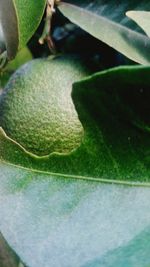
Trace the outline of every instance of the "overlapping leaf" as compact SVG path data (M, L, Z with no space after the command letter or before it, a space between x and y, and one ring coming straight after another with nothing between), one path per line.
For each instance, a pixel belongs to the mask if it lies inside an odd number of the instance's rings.
M144 11L128 11L126 14L126 15L137 23L145 32L149 37L150 35L150 12Z
M145 65L150 63L150 40L137 26L137 25L129 21L125 14L127 10L137 9L141 10L149 11L150 9L149 5L147 1L131 1L120 1L119 4L114 1L110 1L107 3L103 0L97 1L84 1L81 5L81 1L76 1L71 4L65 3L61 3L59 6L59 10L68 18L73 22L92 35L98 39L104 42L115 49L131 59L137 62Z
M150 263L149 255L150 213L150 184L149 180L150 174L150 111L149 106L150 92L149 88L150 80L150 67L133 66L135 67L121 67L98 73L74 84L72 96L81 121L85 130L85 136L81 147L68 156L61 156L57 154L42 158L31 155L25 152L23 148L7 137L1 129L0 140L0 229L8 242L26 264L31 267L68 266L74 267L78 266L87 267L95 266L104 267L115 267L126 263L126 267L147 267Z
M27 42L31 37L37 28L42 18L44 11L46 3L46 0L42 0L38 1L35 6L35 1L31 0L26 1L14 0L1 0L0 3L0 9L1 21L5 39L8 58L11 59L15 57L17 53L17 51L25 46Z
M85 135L81 146L75 151L65 156L55 153L48 156L40 157L27 152L18 144L5 135L2 128L0 132L0 158L5 161L31 169L62 174L93 177L99 179L105 179L129 181L149 181L150 173L150 120L149 122L150 114L149 104L150 94L149 88L150 80L149 75L150 69L147 67L134 66L136 67L122 67L102 72L94 75L81 82L74 84L73 95L74 102L85 131Z

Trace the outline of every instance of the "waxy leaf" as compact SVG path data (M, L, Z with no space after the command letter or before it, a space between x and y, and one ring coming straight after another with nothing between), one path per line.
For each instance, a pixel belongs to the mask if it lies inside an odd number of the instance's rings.
M150 35L150 12L142 11L128 11L126 14L126 15L138 24L145 32L149 37Z
M132 267L146 267L150 265L150 259L149 255L150 245L150 187L144 187L128 186L109 184L105 184L96 182L74 179L67 177L53 175L35 172L10 166L0 162L0 229L8 242L21 258L21 259L28 267L54 267L59 266L63 267L70 266L74 267L78 266L91 267L112 267L121 266Z
M38 156L26 151L22 146L5 134L2 127L0 131L0 156L1 160L25 167L46 172L54 173L67 174L75 176L94 177L94 179L110 179L115 181L119 180L122 181L149 182L150 176L150 109L149 105L150 93L149 87L150 81L150 68L137 66L130 67L126 66L113 69L98 73L80 82L74 84L72 95L74 103L85 132L81 146L70 154L66 155L62 155L55 153L45 156Z
M125 12L135 6L136 9L141 7L147 11L149 7L147 1L142 1L142 6L140 1L136 1L136 3L127 2L126 5L123 0L122 2L116 6L116 1L110 1L106 4L104 0L99 0L90 5L89 1L84 1L87 3L88 11L83 5L83 8L78 6L74 4L70 4L63 2L58 6L59 10L70 20L89 33L93 36L102 41L123 54L127 57L134 61L145 65L150 63L150 39L142 32L138 30L136 25L134 28L132 24L131 28L125 13ZM74 1L77 3L80 1Z
M74 152L65 156L57 154L52 154L46 157L38 157L25 151L19 144L7 137L2 128L0 134L0 230L9 244L27 266L32 267L66 266L97 267L112 267L121 266L132 267L146 267L150 265L149 251L150 247L150 165L150 111L149 107L150 93L149 87L150 81L150 67L135 66L131 67L126 66L107 70L93 75L73 85L72 97L85 131L85 135L81 147Z
M10 59L14 58L18 50L25 46L25 45L31 37L37 28L42 18L44 11L46 3L46 0L40 0L35 4L35 0L26 0L28 1L20 0L1 0L0 3L0 11L1 21L5 39L8 58L9 59Z

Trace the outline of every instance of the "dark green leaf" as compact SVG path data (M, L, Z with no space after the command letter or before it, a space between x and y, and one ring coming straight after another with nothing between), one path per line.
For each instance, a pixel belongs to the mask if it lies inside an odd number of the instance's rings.
M74 84L73 93L73 99L81 121L85 131L84 139L81 146L75 151L67 155L61 155L54 153L47 156L40 157L27 152L21 146L5 135L2 128L0 132L0 156L1 160L25 167L31 169L38 170L46 172L77 176L91 177L93 179L119 180L127 183L127 181L149 182L150 174L150 110L149 106L150 92L149 88L150 80L150 67L133 66L135 67L121 67L98 73L80 82Z

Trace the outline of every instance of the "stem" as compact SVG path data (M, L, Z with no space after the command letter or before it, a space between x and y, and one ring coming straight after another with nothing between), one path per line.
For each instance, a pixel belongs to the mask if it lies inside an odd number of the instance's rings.
M55 54L56 52L55 48L51 35L51 24L53 15L55 12L55 10L54 5L59 3L61 1L59 0L47 0L46 16L44 28L43 32L39 40L40 45L41 44L44 44L45 42L46 41L50 50L51 50L51 52Z

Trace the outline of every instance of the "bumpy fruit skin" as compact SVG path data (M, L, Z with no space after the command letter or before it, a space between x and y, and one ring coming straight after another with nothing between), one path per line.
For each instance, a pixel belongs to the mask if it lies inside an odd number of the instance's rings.
M82 78L86 73L79 64L76 64L73 60L60 58L54 58L53 60L41 59L33 60L21 67L10 79L0 98L0 125L4 130L8 136L20 144L28 151L37 155L42 156L48 155L54 152L63 153L69 153L79 147L82 141L84 131L71 97L72 85L73 82Z

